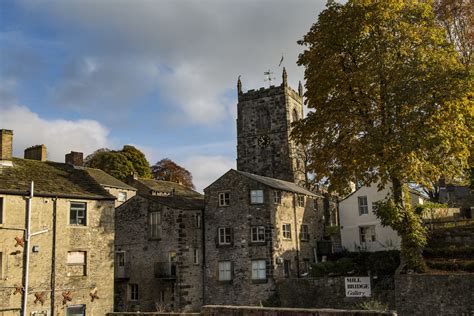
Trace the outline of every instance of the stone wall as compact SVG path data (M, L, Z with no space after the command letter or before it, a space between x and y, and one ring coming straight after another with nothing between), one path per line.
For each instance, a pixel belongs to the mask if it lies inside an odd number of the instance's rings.
M113 251L114 229L114 200L103 201L76 199L34 197L32 201L31 224L31 232L36 232L47 229L44 233L32 237L29 249L36 248L30 253L28 310L28 316L32 312L46 312L54 309L54 315L65 315L67 306L84 304L88 314L103 315L113 309ZM21 285L24 261L24 248L16 245L15 237L22 238L23 231L8 228L25 228L26 199L22 196L0 195L4 200L4 219L0 235L0 277L0 308L19 308L21 304L21 294L14 295L16 285ZM70 202L86 202L86 226L69 225ZM72 251L85 251L86 266L68 265L68 254ZM63 296L64 292L71 292L70 299L63 304ZM90 294L95 288L98 298L91 302ZM45 301L41 304L38 300L35 304L35 294L40 295ZM1 315L18 315L18 312L5 312Z

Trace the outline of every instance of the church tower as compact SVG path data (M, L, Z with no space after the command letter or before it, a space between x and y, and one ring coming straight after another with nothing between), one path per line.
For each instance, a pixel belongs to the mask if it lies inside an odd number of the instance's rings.
M239 77L237 84L238 96L237 141L237 166L238 170L283 180L303 185L305 177L302 150L290 139L291 123L304 117L303 116L302 87L301 82L297 92L287 85L287 71L283 67L282 82L281 86L275 86L242 92L242 85Z

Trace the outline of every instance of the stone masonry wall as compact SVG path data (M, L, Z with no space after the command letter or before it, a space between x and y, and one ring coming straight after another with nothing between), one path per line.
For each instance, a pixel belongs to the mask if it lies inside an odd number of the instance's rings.
M49 231L32 237L29 249L36 245L38 252L30 252L29 290L27 310L29 314L34 311L38 312L55 310L54 315L65 315L67 306L76 305L85 305L88 314L103 315L113 309L113 251L114 229L114 202L76 199L58 199L35 197L32 201L31 224L31 232L37 232L45 229ZM21 294L14 295L16 285L22 285L22 278L24 259L24 248L16 245L15 237L22 237L24 232L5 228L25 228L25 220L26 200L23 196L1 195L4 199L4 219L0 235L0 250L2 257L0 269L0 307L5 308L19 309L21 305ZM77 226L69 225L70 201L87 203L87 226ZM85 275L74 276L72 272L84 272L84 267L71 266L67 264L67 256L69 251L86 251ZM71 300L63 304L63 292L71 292ZM99 298L91 302L90 292L95 289ZM54 224L53 215L56 208L56 238L53 238ZM36 293L44 298L44 303L34 302ZM2 316L13 315L18 315L18 311L3 312Z
M174 209L137 195L119 208L116 213L117 228L116 251L125 252L125 276L116 278L115 297L115 311L155 311L159 308L190 311L199 309L202 304L202 262L203 258L202 245L202 228L197 226L198 215L202 216L202 210L184 210ZM155 239L150 238L148 219L149 212L161 212L161 238ZM176 254L176 275L172 276L169 272L170 253ZM138 300L132 300L130 296L130 284L138 284ZM194 249L196 249L198 263L194 263ZM157 270L164 275L156 275Z

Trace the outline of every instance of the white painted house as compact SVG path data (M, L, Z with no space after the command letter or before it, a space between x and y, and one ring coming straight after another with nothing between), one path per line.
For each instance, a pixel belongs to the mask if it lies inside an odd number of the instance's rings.
M391 185L388 185L383 189L379 191L376 184L369 186L362 186L344 199L339 204L340 227L342 247L349 251L378 251L400 249L400 244L401 240L396 231L389 227L383 227L373 211L375 203L386 198L390 193ZM415 192L410 192L412 205L423 204L424 198Z

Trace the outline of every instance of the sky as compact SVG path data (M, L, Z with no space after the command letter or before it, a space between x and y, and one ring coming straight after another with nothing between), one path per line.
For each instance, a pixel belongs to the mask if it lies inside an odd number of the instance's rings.
M38 144L46 144L50 161L64 161L64 155L72 150L83 152L85 156L100 148L119 149L129 143L143 151L151 165L164 158L170 158L190 171L198 192L236 165L236 108L237 100L236 81L240 74L244 91L266 86L264 71L273 70L274 84L281 84L282 66L286 67L289 83L294 89L303 77L304 69L296 64L297 58L304 48L296 43L309 29L325 5L326 0L188 0L0 0L0 127L14 130L14 156L21 157L25 148Z

